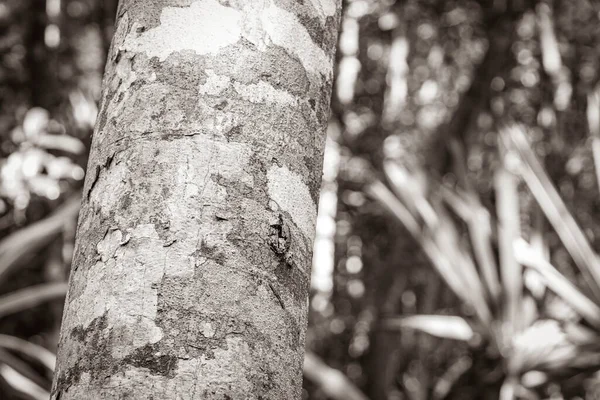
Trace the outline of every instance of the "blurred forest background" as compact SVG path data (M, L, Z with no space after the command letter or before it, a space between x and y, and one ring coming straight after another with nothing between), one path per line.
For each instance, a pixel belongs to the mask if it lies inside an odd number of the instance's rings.
M600 399L600 295L600 179L600 2L589 0L345 0L339 42L337 72L316 237L304 388L304 399L420 400L431 399ZM63 302L71 260L81 187L100 96L102 74L117 7L117 0L3 0L0 11L0 399L48 399Z

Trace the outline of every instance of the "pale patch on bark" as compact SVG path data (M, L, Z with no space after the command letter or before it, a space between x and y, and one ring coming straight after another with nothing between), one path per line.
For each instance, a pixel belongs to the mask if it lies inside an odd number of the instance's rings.
M225 7L215 0L205 0L192 3L189 7L164 7L160 18L161 24L157 27L138 35L136 31L137 27L135 23L122 48L129 51L146 53L148 57L157 57L163 62L172 53L187 50L191 50L201 55L205 54L216 53L222 48L237 42L241 36L240 21L243 15L238 11L229 7Z
M252 9L244 13L229 7L224 7L215 0L205 0L192 3L190 7L165 7L160 15L161 25L140 34L135 31L140 27L135 24L125 39L122 49L134 52L143 52L149 57L157 57L164 62L172 53L190 50L201 55L216 53L221 49L236 42L243 36L263 49L265 44L273 43L284 48L299 59L308 72L322 74L329 78L332 74L332 60L311 38L305 27L293 13L272 5L261 11ZM313 0L314 5L328 15L334 15L335 5L332 0Z
M207 94L211 96L218 96L225 90L230 86L231 80L228 76L218 75L212 69L208 69L205 71L207 75L207 79L204 84L200 85L199 92L201 94Z
M250 84L246 85L239 82L233 82L233 87L243 100L249 101L253 103L274 103L279 104L292 105L297 103L296 99L286 91L277 89L267 82L261 81L255 84ZM217 96L222 95L225 90L232 84L232 80L229 76L218 75L211 69L207 69L205 72L207 76L206 82L199 87L199 93L204 95Z
M159 283L164 273L163 262L155 257L155 248L160 245L160 240L152 224L138 225L128 233L129 242L124 243L124 234L119 230L109 230L103 240L97 244L99 259L85 274L85 288L80 295L69 298L70 303L68 312L78 325L85 329L95 319L107 313L108 325L116 327L127 327L122 334L121 346L116 346L113 350L113 356L118 357L126 355L130 351L131 346L138 347L148 343L154 343L162 339L162 332L155 324L157 300L157 290L151 287L153 283ZM136 246L135 250L131 248L132 244Z
M295 15L281 8L271 5L263 11L261 16L263 27L268 34L273 43L284 48L290 53L298 58L306 70L314 74L322 74L329 79L332 75L332 59L316 44L313 41L306 29Z
M313 201L308 187L303 181L301 176L292 172L285 166L280 167L274 164L269 170L267 174L269 196L278 204L280 208L289 213L295 223L309 240L313 239L315 233L316 207Z
M233 85L237 93L245 100L255 103L273 103L287 105L297 104L295 98L286 91L276 89L268 83L263 81L261 81L255 84L244 85L235 81Z
M323 13L326 17L329 16L333 16L336 14L337 8L336 1L332 0L311 0L311 2L315 8Z
M209 322L202 322L201 325L200 331L204 337L213 337L215 334L215 329L211 323Z

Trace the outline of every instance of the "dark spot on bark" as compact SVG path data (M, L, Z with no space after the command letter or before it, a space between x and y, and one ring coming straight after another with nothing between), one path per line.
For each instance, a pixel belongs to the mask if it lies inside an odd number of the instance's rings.
M313 42L319 46L319 47L323 47L324 37L324 30L322 26L318 17L310 17L305 14L297 14L298 17L301 23L306 29L310 36Z
M225 133L225 136L228 142L231 141L237 141L237 137L238 138L242 136L242 131L243 125L237 125Z
M257 399L265 399L269 392L276 387L275 382L276 373L264 365L260 365L254 370L250 371L246 374L248 381L252 383L253 387L253 393Z
M176 242L175 233L170 231L170 222L168 218L162 213L158 213L150 217L150 221L154 226L156 232L159 237L163 243L163 247L167 247L171 245Z
M172 377L177 367L178 361L176 356L169 354L163 354L156 344L148 344L143 347L137 349L131 354L122 359L121 363L132 365L136 367L145 368L149 370L152 374Z
M87 193L87 198L89 201L90 195L98 180L99 180L100 174L103 170L107 170L110 166L114 158L115 154L116 153L113 153L107 157L105 161L101 164L96 166L95 173Z
M240 44L245 47L254 50L256 50L256 45L245 38L243 36L239 41Z
M146 27L142 26L138 26L140 27L137 27L136 32L137 33L139 34L144 32L146 31Z
M71 361L71 367L61 372L57 379L56 390L60 392L67 391L70 386L79 382L81 375L85 372L90 372L93 379L101 369L99 366L105 366L112 359L108 345L108 338L111 332L107 330L107 318L106 314L94 319L86 329L80 326L73 329L70 333L70 338L76 342L76 348L80 349L76 356L79 358Z
M276 298L282 309L285 309L285 304L278 289L275 286L275 285L269 282L268 284L272 292Z
M119 208L122 210L128 210L132 203L132 199L130 195L128 193L120 197L120 203Z
M242 198L249 198L252 193L253 195L253 188L247 184L243 182L236 180L229 179L219 174L211 174L211 180L216 183L225 188L229 197L235 198L237 197Z
M178 89L172 95L182 99L189 98L189 102L186 102L191 106L195 106L198 94L196 88L206 80L206 75L204 72L205 66L202 57L195 57L190 60L189 55L178 53L171 54L163 63L159 61L155 64L152 60L153 69L156 74L157 81L167 84L173 89ZM181 105L185 105L186 101L177 101Z
M310 173L309 178L308 187L311 198L315 204L318 204L319 199L320 189L322 174L322 161L317 160L315 156L305 155L303 158L304 163Z
M311 99L308 100L311 108L314 112L316 108L316 100L311 98Z
M291 242L291 233L289 227L286 222L283 218L283 216L280 212L273 220L269 222L270 229L269 230L269 234L267 238L267 241L272 251L280 257L284 257L287 251L289 250Z
M284 167L283 166L282 164L277 158L273 157L271 161L272 161L272 163L277 165L280 168Z
M200 254L205 257L210 259L223 266L227 260L227 258L223 252L219 250L217 246L212 247L207 245L202 241L200 249Z
M228 104L227 100L224 100L214 106L214 108L221 111L221 110L225 109Z
M100 166L96 166L95 170L90 187L87 193L87 199L89 200L91 192L98 180L100 175Z
M305 299L305 295L308 291L309 287L309 283L298 267L289 268L289 261L282 257L281 256L277 267L274 271L280 285L280 292L288 291L297 302L300 305Z

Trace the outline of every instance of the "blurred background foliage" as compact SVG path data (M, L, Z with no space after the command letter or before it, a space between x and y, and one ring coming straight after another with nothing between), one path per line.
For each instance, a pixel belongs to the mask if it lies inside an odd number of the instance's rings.
M600 55L600 3L589 0L345 0L316 237L303 397L307 399L595 399L600 396L600 287L599 283L600 205L597 169L600 164L600 97L598 90ZM81 186L100 93L102 73L116 11L117 0L4 0L0 5L0 331L0 399L47 399L74 239Z

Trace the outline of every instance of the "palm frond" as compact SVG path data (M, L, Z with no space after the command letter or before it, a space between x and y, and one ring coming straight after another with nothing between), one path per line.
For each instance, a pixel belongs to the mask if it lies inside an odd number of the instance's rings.
M516 261L513 246L514 241L520 237L519 206L517 186L517 178L505 168L501 167L496 172L494 179L498 221L498 226L500 270L505 303L504 314L504 323L505 333L508 339L523 328L521 306L523 285L521 265Z
M46 348L20 338L8 335L0 334L0 348L13 351L18 352L38 361L50 371L54 371L56 360L56 356Z
M471 326L464 318L456 316L432 315L414 315L414 316L386 318L383 322L384 329L412 329L421 331L440 338L456 340L468 342L474 337L474 332Z
M598 182L598 188L600 191L600 88L598 88L588 95L587 110L587 115L588 125L592 138L592 149L596 175Z
M30 308L47 301L63 298L66 295L68 284L61 282L59 283L49 283L36 285L21 289L0 297L0 317L2 317Z
M50 397L50 393L14 369L9 366L4 364L0 364L0 376L15 390L33 400L48 400Z
M76 218L80 207L80 196L78 195L70 198L54 212L46 218L17 231L4 239L0 242L0 280L14 268L18 265L20 261L28 255L33 253L50 243L68 220Z
M573 284L552 265L544 259L528 245L523 239L514 242L514 252L520 264L535 269L543 279L547 287L559 296L574 309L593 326L597 329L600 329L600 307L586 296Z
M596 254L592 249L580 227L572 216L535 155L525 135L523 127L518 126L507 126L500 130L500 134L508 148L513 148L518 154L521 162L520 171L529 189L578 267L585 278L586 283L596 301L600 301L600 263Z

